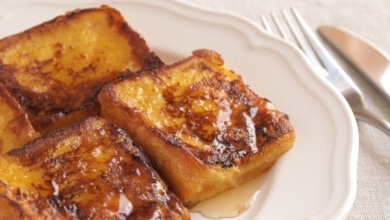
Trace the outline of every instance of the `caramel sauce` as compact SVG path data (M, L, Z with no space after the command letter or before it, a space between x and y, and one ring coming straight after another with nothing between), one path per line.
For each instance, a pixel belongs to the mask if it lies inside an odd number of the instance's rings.
M195 213L199 213L205 217L214 219L223 218L231 218L236 217L242 214L250 208L258 198L257 198L260 193L261 187L265 179L266 174L254 179L234 188L227 191L219 194L209 199L198 204L189 211Z

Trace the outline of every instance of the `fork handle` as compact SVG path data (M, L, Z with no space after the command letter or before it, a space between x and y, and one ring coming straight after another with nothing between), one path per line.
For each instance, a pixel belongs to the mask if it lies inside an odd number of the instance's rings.
M382 131L387 135L390 137L390 123L372 112L372 111L364 107L358 107L360 108L356 108L352 109L357 119L359 119L372 125L376 127Z

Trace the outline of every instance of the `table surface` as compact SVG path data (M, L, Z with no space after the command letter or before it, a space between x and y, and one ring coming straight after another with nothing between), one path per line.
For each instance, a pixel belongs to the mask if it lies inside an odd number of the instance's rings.
M334 25L345 28L354 32L367 39L385 51L390 55L390 1L384 0L295 0L292 6L291 0L246 0L242 1L232 0L186 0L196 5L220 11L238 14L258 22L260 22L260 16L269 14L272 12L278 12L282 9L293 6L298 10L313 29L323 24ZM350 220L365 219L390 219L390 138L374 127L363 122L358 121L359 137L359 150L357 178L357 189L355 201L346 219ZM377 90L367 83L356 70L343 61L338 57L342 65L361 88L366 97L367 102L373 110L385 118L390 121L390 102L383 97Z

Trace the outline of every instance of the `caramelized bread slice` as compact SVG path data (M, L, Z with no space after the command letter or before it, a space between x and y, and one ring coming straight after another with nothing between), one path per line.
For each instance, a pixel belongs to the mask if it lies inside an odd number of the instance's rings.
M40 134L34 130L31 124L25 111L21 107L18 103L10 94L0 82L0 155L5 153L12 149L20 147L40 136Z
M0 190L0 208L1 206L0 213L0 220L21 220L26 219L19 211L17 206L14 206L10 200L7 199L9 198L2 197L1 192Z
M225 67L222 58L215 52L207 50L197 50L190 57L175 64L150 71L146 71L138 76L129 77L125 79L108 84L104 87L98 97L101 107L101 115L126 130L137 144L143 148L154 163L157 170L168 184L177 194L188 207L260 175L294 144L295 133L287 115L276 109L269 100L259 97L246 86L241 77Z
M10 200L15 208L20 213L12 213L18 216L23 216L28 219L153 219L188 219L189 215L187 210L180 201L168 188L151 166L147 158L141 150L132 144L131 140L125 132L100 117L91 117L71 128L50 132L21 148L13 150L0 157L0 195Z
M103 84L113 80L125 73L138 71L144 69L162 65L161 61L148 47L144 39L134 30L129 26L119 12L107 6L96 8L75 10L20 33L0 40L0 80L28 113L31 121L36 130L42 132L56 128L68 126L84 118L98 113L98 107L96 97Z
M13 149L21 147L25 144L39 137L39 133L34 130L29 120L27 115L18 103L9 93L0 82L0 155L4 154L9 151ZM0 220L5 220L12 219L14 220L23 219L23 215L20 215L19 210L12 203L8 198L2 196L0 191Z

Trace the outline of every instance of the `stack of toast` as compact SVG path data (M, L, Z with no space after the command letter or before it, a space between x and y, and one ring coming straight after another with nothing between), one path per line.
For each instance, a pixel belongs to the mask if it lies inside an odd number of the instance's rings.
M189 208L213 196L261 175L285 152L292 147L295 139L295 132L287 114L280 111L267 99L260 97L247 87L240 75L226 67L220 54L206 49L194 49L193 54L167 66L148 46L143 37L128 24L117 10L108 6L96 8L75 10L27 30L0 40L0 188L0 218L11 217L18 219L78 219L83 218L115 219L119 218L138 219L190 219Z

